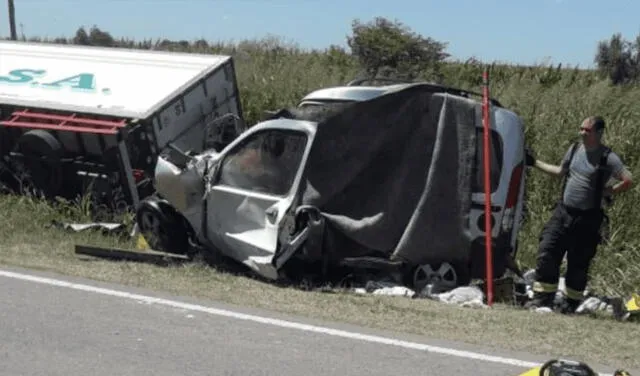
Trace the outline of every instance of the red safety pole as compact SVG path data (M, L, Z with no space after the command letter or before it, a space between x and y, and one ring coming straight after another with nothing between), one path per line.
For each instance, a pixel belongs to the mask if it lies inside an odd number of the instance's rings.
M486 68L483 72L483 126L484 130L483 134L484 138L483 147L484 176L485 208L485 249L486 271L486 286L487 304L492 307L493 301L493 275L491 221L491 201L490 168L491 164L490 157L490 127L489 74Z

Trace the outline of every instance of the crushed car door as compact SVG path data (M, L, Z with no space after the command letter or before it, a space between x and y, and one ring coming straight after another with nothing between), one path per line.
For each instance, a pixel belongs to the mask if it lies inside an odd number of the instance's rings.
M219 165L217 176L207 197L207 228L208 236L223 253L236 260L243 263L265 277L277 279L277 271L271 264L277 249L280 232L296 197L302 176L305 161L311 144L310 135L303 131L291 129L264 129L248 135L226 152Z

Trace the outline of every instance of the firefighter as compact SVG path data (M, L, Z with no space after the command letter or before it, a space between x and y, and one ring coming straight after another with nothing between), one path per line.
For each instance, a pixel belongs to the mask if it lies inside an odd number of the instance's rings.
M625 167L619 156L608 147L601 142L605 127L605 121L600 116L587 117L581 124L579 131L581 142L574 143L565 154L560 166L552 165L536 159L527 151L526 164L551 175L563 178L561 197L554 209L551 217L542 229L535 270L534 297L525 307L530 308L546 307L557 310L562 313L573 313L582 301L588 280L589 269L598 247L602 240L600 231L605 215L602 203L604 198L626 191L630 188L632 181L631 174ZM558 287L560 266L566 253L567 267L565 278L565 295L558 306L553 306ZM605 188L605 183L613 177L620 182Z

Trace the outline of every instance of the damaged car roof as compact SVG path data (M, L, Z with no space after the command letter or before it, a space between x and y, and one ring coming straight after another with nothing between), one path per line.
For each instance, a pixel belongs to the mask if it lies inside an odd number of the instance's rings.
M301 119L292 119L284 117L277 117L279 118L267 120L257 124L250 128L251 130L256 131L265 129L292 130L304 131L307 133L315 132L316 127L317 123L312 121Z
M314 91L303 98L302 101L315 100L329 100L352 101L366 101L377 97L384 93L397 89L405 88L408 84L396 84L396 85L357 87L350 86L326 88Z

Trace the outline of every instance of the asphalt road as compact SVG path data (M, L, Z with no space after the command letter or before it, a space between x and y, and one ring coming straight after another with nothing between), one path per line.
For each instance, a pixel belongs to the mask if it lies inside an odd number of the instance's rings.
M248 375L308 376L313 375L472 375L476 376L519 375L527 368L484 359L470 359L463 355L449 355L389 344L376 343L357 336L373 332L359 331L355 338L346 338L297 327L290 328L189 309L92 291L59 286L0 275L0 375L15 376L105 376ZM99 284L83 280L54 276L58 280L64 280L126 292L132 290L125 287ZM230 308L221 305L162 295L163 299L209 307ZM429 339L412 337L410 341L430 344ZM136 294L159 297L147 291L136 290ZM273 317L262 311L259 317ZM324 327L332 328L331 324L323 323Z

